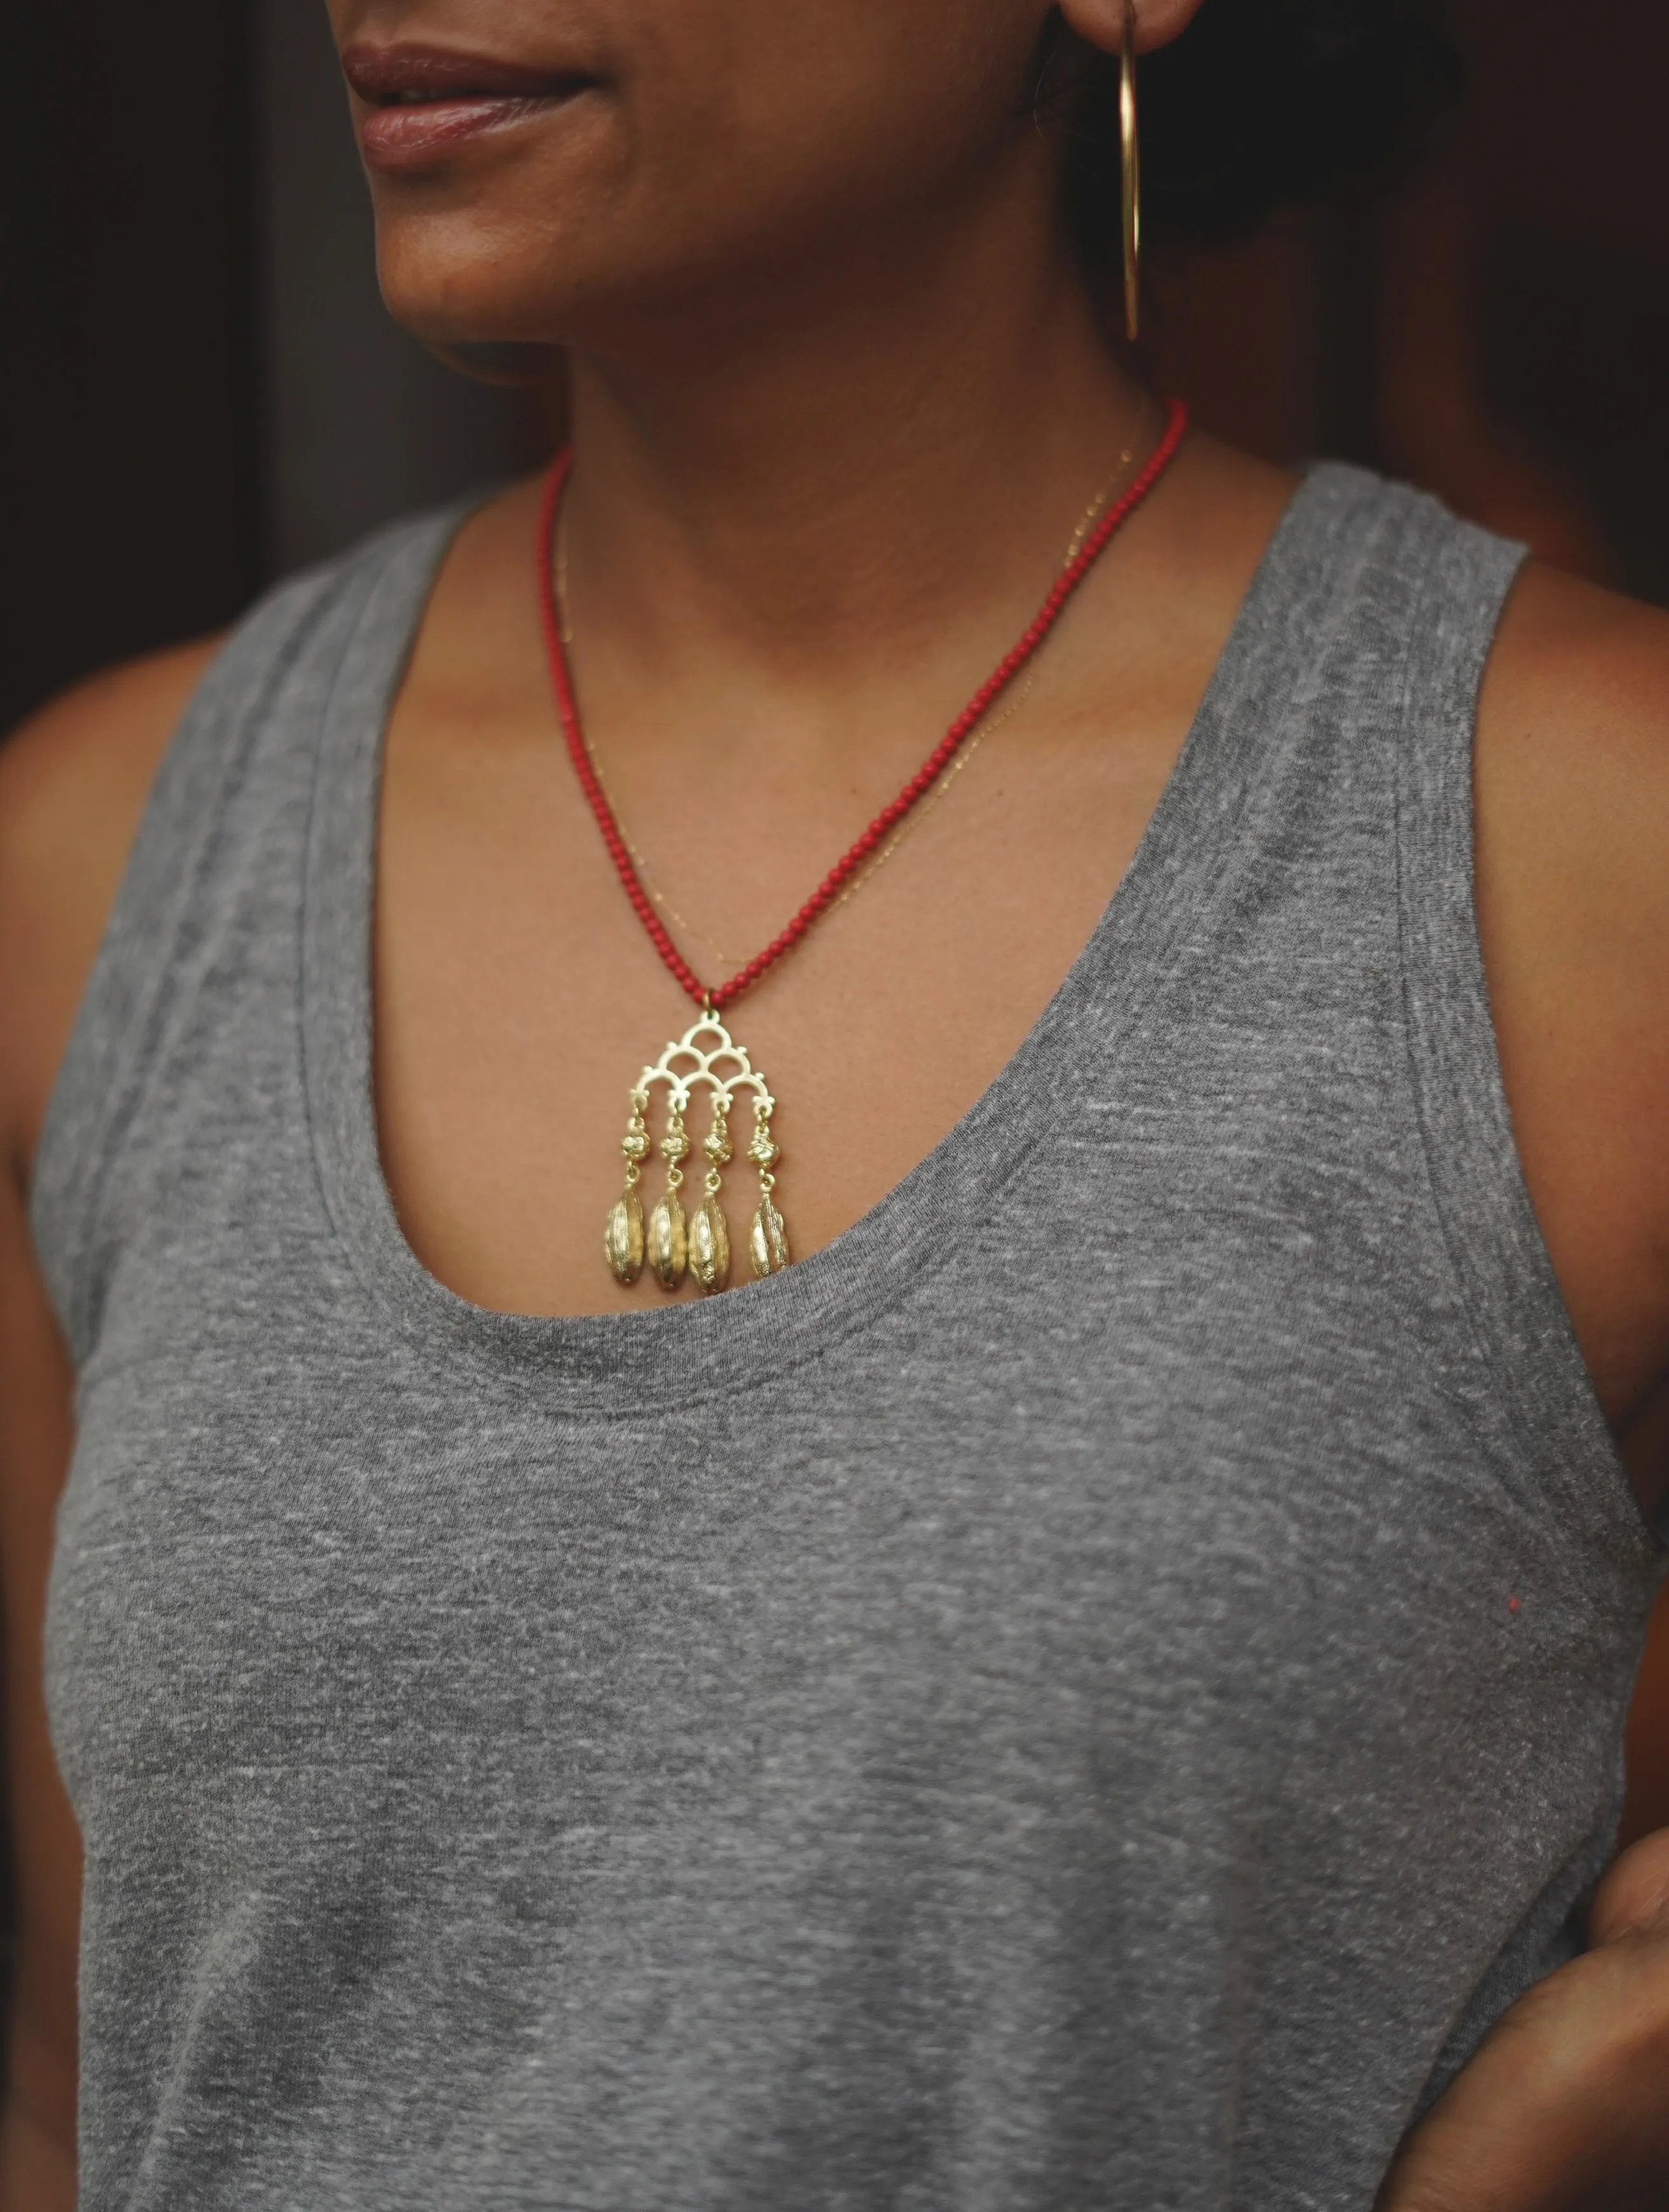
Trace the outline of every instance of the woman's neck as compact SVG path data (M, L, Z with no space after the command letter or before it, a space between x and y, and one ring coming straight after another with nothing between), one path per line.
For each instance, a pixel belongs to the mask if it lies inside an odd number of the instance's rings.
M1082 510L1145 426L1146 400L1110 353L1081 275L1046 220L1015 221L1011 203L1002 220L883 249L877 241L818 264L814 278L756 288L748 307L675 320L629 349L575 353L573 385L576 462L567 523L577 605L588 630L605 627L616 648L695 682L709 658L740 655L793 688L850 672L853 654L895 663L967 622L981 633L1036 591Z

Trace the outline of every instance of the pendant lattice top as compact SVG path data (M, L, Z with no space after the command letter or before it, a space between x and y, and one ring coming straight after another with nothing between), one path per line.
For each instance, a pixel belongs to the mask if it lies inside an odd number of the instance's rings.
M704 1085L715 1094L715 1103L727 1115L737 1091L750 1091L768 1119L777 1103L761 1075L754 1069L747 1050L733 1040L725 1024L716 1016L704 1014L678 1039L668 1044L658 1061L644 1068L638 1087L646 1092L660 1083L668 1086L670 1110L682 1115L697 1087ZM705 1049L697 1041L707 1036L717 1041ZM732 1072L720 1073L727 1063Z

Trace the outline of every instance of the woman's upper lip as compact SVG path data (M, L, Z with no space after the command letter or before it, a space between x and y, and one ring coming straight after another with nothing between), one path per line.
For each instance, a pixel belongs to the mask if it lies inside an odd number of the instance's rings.
M350 87L361 99L373 104L413 96L438 100L472 95L519 98L557 96L570 94L596 82L594 75L577 67L531 66L454 49L409 45L377 46L358 42L343 51L340 62Z

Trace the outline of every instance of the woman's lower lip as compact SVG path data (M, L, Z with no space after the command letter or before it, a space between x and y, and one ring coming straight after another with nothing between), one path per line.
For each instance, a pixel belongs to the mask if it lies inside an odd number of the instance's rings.
M565 104L574 94L529 95L469 94L457 97L373 107L364 118L360 136L367 164L382 170L423 167L464 141Z

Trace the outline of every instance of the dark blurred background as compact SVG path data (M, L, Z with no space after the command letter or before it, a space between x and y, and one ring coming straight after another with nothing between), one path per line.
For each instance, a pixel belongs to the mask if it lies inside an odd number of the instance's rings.
M0 602L0 728L91 668L217 628L273 577L345 544L389 516L532 464L552 437L549 407L455 380L388 323L375 294L369 216L319 0L170 0L156 8L94 0L5 0L0 9L0 499L9 557ZM1661 103L1669 76L1669 4L1642 0L1458 0L1473 88L1462 123L1436 165L1393 197L1367 195L1282 223L1254 245L1156 274L1150 353L1157 380L1187 395L1207 425L1279 459L1331 453L1409 477L1565 564L1669 605L1669 179ZM1669 1741L1669 1613L1636 1709L1635 1741ZM1669 1791L1636 1796L1632 1826L1669 1824Z
M89 668L223 624L274 575L334 550L391 514L529 465L551 434L548 409L451 377L387 322L375 293L368 213L319 0L176 0L155 9L82 0L10 0L0 15L0 490L13 555L0 607L0 726ZM1255 245L1156 274L1153 368L1211 426L1272 457L1342 454L1428 483L1456 507L1566 562L1669 605L1669 190L1660 100L1669 74L1669 6L1647 0L1458 0L1473 88L1463 125L1436 166L1393 198L1366 197L1283 222Z
M392 515L530 465L549 434L531 404L452 375L391 325L375 289L370 216L321 0L173 0L154 8L97 0L4 0L0 19L0 500L14 553L0 606L0 727L89 668L220 627L273 577L336 550Z

